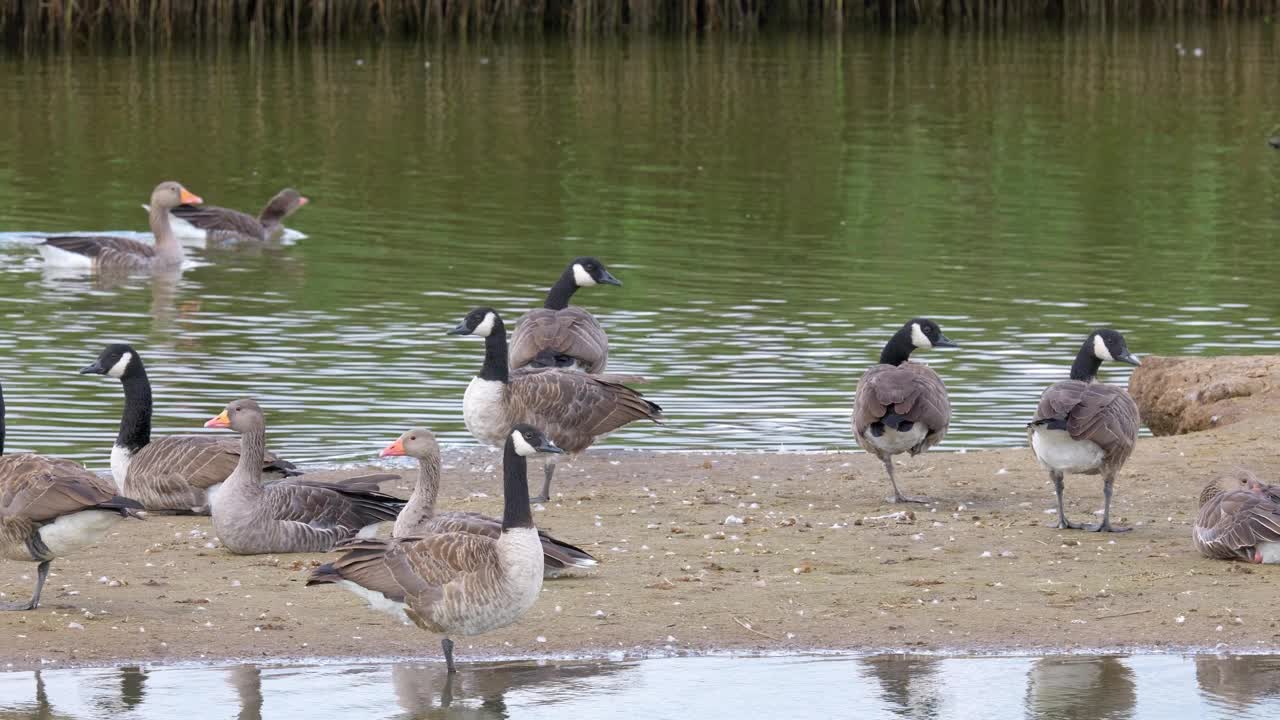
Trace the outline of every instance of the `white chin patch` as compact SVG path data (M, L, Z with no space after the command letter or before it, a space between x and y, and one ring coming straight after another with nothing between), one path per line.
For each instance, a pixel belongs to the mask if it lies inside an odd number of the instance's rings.
M496 317L494 313L488 312L483 321L476 328L473 332L476 335L483 337L488 337L493 329Z
M586 287L593 286L597 284L596 280L591 276L581 264L575 263L573 267L575 283L580 287Z
M537 450L525 440L522 433L518 431L513 431L511 435L516 453L522 456L527 457L537 454Z
M932 343L922 330L918 323L912 323L912 341L914 346L918 348L927 349L934 347Z
M133 356L131 352L125 352L115 364L108 370L107 374L111 377L118 379L122 377Z
M1100 335L1094 335L1093 350L1096 357L1101 360L1108 361L1113 361L1114 359L1107 347L1103 339Z

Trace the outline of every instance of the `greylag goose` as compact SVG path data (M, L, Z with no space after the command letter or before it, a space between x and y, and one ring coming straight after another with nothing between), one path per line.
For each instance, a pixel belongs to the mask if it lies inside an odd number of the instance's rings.
M576 289L600 284L621 285L596 258L580 257L573 260L550 289L541 308L530 311L518 320L516 329L511 337L510 366L515 369L526 367L558 367L602 374L606 368L608 352L608 338L603 328L593 315L582 308L568 305Z
M506 330L500 317L493 308L481 307L470 312L449 334L482 336L485 340L485 359L479 375L473 378L464 394L463 413L466 427L478 441L494 447L502 447L511 426L522 423L540 427L566 453L575 454L587 449L598 438L636 420L647 419L659 424L663 418L661 408L621 382L619 376L587 374L555 368L529 369L513 374L509 372ZM556 461L549 459L544 466L544 487L535 502L548 501Z
M1193 528L1193 543L1202 556L1214 559L1241 560L1256 563L1280 563L1280 506L1271 487L1258 481L1252 474L1242 471L1234 475L1221 478L1209 483L1200 494L1198 516Z
M222 413L206 423L205 427L228 428L241 434L239 462L220 490L210 498L210 512L215 530L223 544L233 553L250 554L329 551L338 542L361 534L371 534L379 523L393 521L404 504L402 500L380 493L359 490L339 483L301 482L279 482L263 484L261 476L265 452L265 418L257 402L247 398L231 402Z
M1118 361L1137 366L1141 362L1129 352L1123 335L1111 329L1098 329L1090 334L1082 345L1071 368L1070 379L1052 385L1042 393L1033 421L1027 426L1032 449L1039 462L1049 473L1057 495L1058 528L1110 532L1125 532L1131 528L1112 527L1109 521L1109 511L1115 477L1130 455L1135 445L1139 426L1139 415L1136 403L1124 389L1095 381L1102 361ZM1104 483L1104 510L1101 524L1087 526L1067 521L1063 504L1064 474L1102 474Z
M442 648L450 674L455 671L450 634L477 635L511 624L528 611L537 600L543 581L543 547L533 522L527 483L527 457L539 452L557 453L561 450L542 432L525 424L511 428L504 449L504 511L499 538L455 531L418 538L366 539L345 543L343 556L314 570L306 585L338 584L367 600L373 608L442 636Z
M113 477L122 494L140 501L147 510L208 513L209 496L235 469L240 459L240 444L233 439L204 435L181 435L152 438L151 431L153 406L151 385L142 359L135 349L126 344L113 344L106 347L92 364L80 370L81 374L100 374L121 380L125 398L119 431L111 452L111 468ZM266 451L260 471L269 478L281 478L299 474L293 464Z
M109 236L61 236L49 237L38 248L48 265L90 268L101 271L160 271L180 268L184 258L182 247L173 232L168 211L184 203L201 203L201 199L176 182L167 180L156 187L151 196L149 218L150 228L155 237L154 246L133 239Z
M407 431L382 451L380 457L407 456L418 460L419 475L409 500L397 518L392 533L393 537L421 536L451 532L463 532L487 536L496 540L500 537L502 524L499 519L472 512L436 512L435 507L441 472L439 447L434 435L427 428L417 427ZM544 577L554 578L567 568L587 569L596 565L596 561L589 553L538 530L544 556Z
M856 441L867 452L876 455L884 464L894 493L888 500L893 503L912 502L928 502L926 498L902 496L896 483L893 456L905 452L915 455L925 451L942 441L949 426L951 411L947 390L937 373L926 365L908 361L914 349L950 348L958 347L946 337L936 323L929 319L918 318L907 322L891 337L882 350L879 361L865 372L857 384L851 421Z
M28 602L0 604L0 610L33 610L38 607L42 590L54 559L68 555L95 543L119 520L126 517L137 517L136 512L143 507L134 500L118 495L111 483L69 460L33 454L4 455L5 411L3 392L0 388L0 557L14 561L38 563L36 583L32 596Z
M212 205L182 204L170 210L170 220L176 234L180 237L211 241L267 241L283 230L283 223L286 218L310 201L293 188L285 188L272 198L257 217L235 210Z

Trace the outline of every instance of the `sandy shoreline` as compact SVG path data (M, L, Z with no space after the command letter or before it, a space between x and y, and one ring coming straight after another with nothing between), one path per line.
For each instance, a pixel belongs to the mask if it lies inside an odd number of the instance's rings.
M890 648L909 651L999 653L1109 649L1265 651L1280 648L1280 614L1273 601L1279 569L1200 559L1188 539L1199 488L1219 470L1241 465L1267 473L1278 461L1270 418L1257 418L1217 430L1168 438L1143 438L1118 481L1114 517L1135 531L1118 536L1051 529L1052 488L1026 448L962 453L935 452L906 461L898 475L906 491L936 498L935 505L913 507L914 522L862 520L902 509L883 502L887 486L879 461L864 454L653 453L595 451L556 472L560 495L534 516L539 525L597 555L597 572L547 582L537 606L516 625L478 638L457 638L459 661L499 657L640 655L649 653L856 651ZM236 556L215 545L208 518L156 516L117 526L117 535L87 552L55 563L40 610L0 614L0 668L150 662L389 657L439 658L435 637L397 624L336 587L303 588L306 572L325 555ZM482 451L449 452L440 507L499 513L497 455ZM1100 479L1068 478L1068 508L1075 520L1101 508ZM2 562L0 589L10 599L28 595L35 565ZM407 494L409 480L384 484L386 490Z

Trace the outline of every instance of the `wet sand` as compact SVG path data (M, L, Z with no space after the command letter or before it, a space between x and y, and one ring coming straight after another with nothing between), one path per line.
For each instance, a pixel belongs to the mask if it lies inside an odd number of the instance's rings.
M538 605L518 624L477 638L455 638L460 661L508 656L889 649L966 652L1102 649L1205 649L1259 651L1280 649L1280 612L1275 603L1280 568L1202 559L1188 539L1199 489L1221 468L1249 466L1267 477L1280 459L1270 416L1203 433L1141 440L1118 482L1112 521L1135 527L1132 533L1107 535L1052 529L1053 489L1027 448L967 453L934 452L904 461L898 474L905 492L932 496L935 504L909 507L913 520L871 519L905 509L884 502L888 484L878 460L864 454L658 454L597 450L558 470L557 497L534 515L539 525L595 554L601 563L594 573L548 581ZM156 516L117 525L115 535L85 553L55 562L40 610L0 614L0 668L152 661L380 656L439 658L436 637L396 623L335 586L303 588L307 573L325 555L235 556L217 545L208 518ZM498 454L480 450L448 453L440 507L500 513ZM1067 481L1069 515L1087 521L1101 506L1101 480L1076 476ZM0 591L9 599L28 597L35 565L0 561ZM383 487L407 495L410 481Z

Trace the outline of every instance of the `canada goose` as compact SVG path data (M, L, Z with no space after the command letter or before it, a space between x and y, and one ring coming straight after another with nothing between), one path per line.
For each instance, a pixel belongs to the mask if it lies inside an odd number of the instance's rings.
M882 350L879 361L863 374L856 387L852 423L856 442L866 451L877 456L885 466L894 492L888 502L928 502L927 498L908 497L901 494L896 483L892 456L905 452L916 455L941 442L948 428L951 414L949 400L945 386L937 373L926 365L908 361L913 350L956 347L931 319L917 318L907 322L891 337Z
M510 366L516 369L524 367L559 367L593 373L604 373L607 364L608 348L607 334L592 314L582 308L568 305L577 288L600 284L621 285L596 258L580 257L573 260L548 292L542 308L530 311L520 318L511 339Z
M473 378L464 394L463 411L465 425L477 440L494 447L502 447L508 431L503 429L522 423L539 427L568 454L576 454L586 449L598 438L636 420L645 419L660 423L663 417L661 408L620 382L620 376L592 375L555 368L527 369L513 375L509 372L506 330L500 317L493 308L481 307L470 312L449 334L462 335L474 334L485 338L486 355L480 374ZM548 501L556 460L548 459L544 466L544 487L534 502Z
M533 606L543 583L543 548L533 521L527 484L527 457L539 452L558 453L562 451L543 433L530 425L519 424L510 429L504 448L504 509L501 532L497 539L472 533L452 532L417 538L369 539L346 543L343 556L314 570L306 585L335 583L366 599L372 607L431 632L443 635L442 646L449 672L455 672L450 634L476 635L511 624Z
M419 465L419 475L410 498L396 520L392 535L396 537L421 536L450 532L465 532L497 539L501 532L501 520L473 512L435 512L441 468L439 446L433 434L427 428L417 427L404 433L380 453L381 457L406 456L415 458ZM544 556L544 577L555 577L568 567L586 569L598 564L592 556L579 548L559 540L539 530Z
M1109 510L1115 477L1134 449L1139 425L1139 413L1135 402L1123 389L1095 381L1097 372L1103 360L1124 362L1136 366L1141 362L1129 352L1123 335L1111 329L1098 329L1090 334L1082 345L1071 368L1070 379L1052 385L1042 393L1034 419L1027 427L1032 449L1041 465L1047 469L1054 484L1058 507L1058 528L1122 533L1131 529L1111 527L1109 520ZM1066 519L1063 503L1064 474L1102 474L1104 481L1104 509L1102 522L1094 527L1071 523Z
M93 363L80 370L80 374L100 374L121 380L125 401L118 435L111 452L111 470L117 486L124 495L140 501L147 510L208 513L208 495L234 471L240 458L240 444L233 439L204 435L177 435L152 439L151 434L152 392L142 357L128 344L113 344L107 346ZM273 479L299 474L294 465L267 452L263 461L262 472Z
M267 241L283 229L283 220L310 201L293 188L285 188L273 197L256 218L243 212L213 205L182 204L170 210L170 221L176 235L180 237L216 241Z
M133 239L108 236L63 236L49 237L38 248L47 264L68 267L90 267L96 270L123 270L127 271L166 270L180 267L184 258L182 247L174 235L169 219L168 211L184 203L201 203L201 199L176 182L167 180L156 187L151 196L149 218L150 228L155 237L154 246Z
M1208 558L1242 560L1255 563L1280 563L1280 505L1269 488L1250 473L1241 471L1233 475L1221 478L1207 484L1199 497L1199 513L1193 528L1193 542L1200 554Z
M265 451L265 418L257 401L247 398L231 402L222 413L205 423L205 427L228 428L241 434L239 462L220 490L210 498L210 513L218 536L227 549L236 554L250 554L329 551L338 542L362 533L372 534L378 523L395 520L405 501L380 493L357 490L337 483L303 482L279 482L263 484L261 476Z
M37 606L53 560L96 543L115 522L125 517L134 517L142 507L137 501L118 495L111 483L69 460L33 454L4 455L5 409L2 389L0 389L0 556L10 560L38 563L36 584L29 602L0 604L0 610L34 610Z

